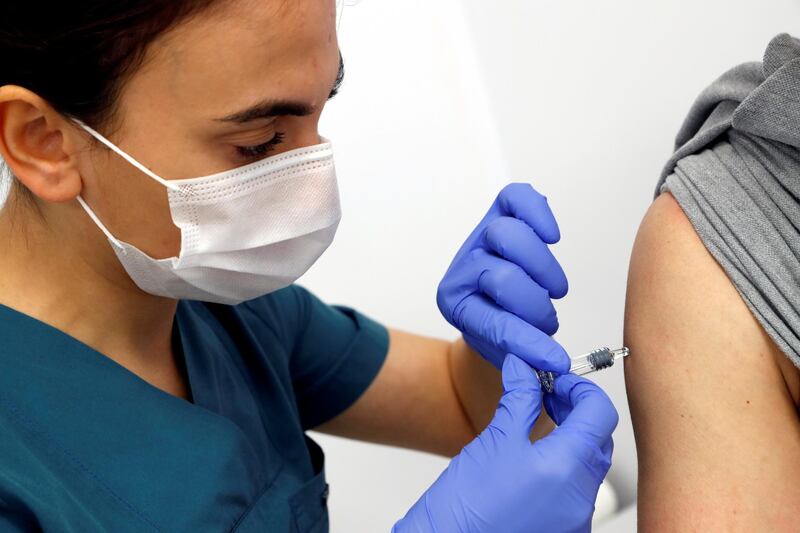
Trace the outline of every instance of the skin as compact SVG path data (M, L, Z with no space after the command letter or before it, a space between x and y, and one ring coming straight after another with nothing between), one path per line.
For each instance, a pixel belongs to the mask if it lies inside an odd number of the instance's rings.
M800 373L764 331L722 269L703 244L674 198L665 192L652 204L639 230L631 261L625 319L625 342L634 355L625 361L626 381L639 458L639 531L748 531L797 531L796 513L800 505L800 425L797 408L800 403Z
M150 384L180 398L187 398L187 384L169 345L176 301L142 292L126 274L105 237L75 200L79 193L116 238L132 243L155 259L179 255L180 231L171 221L165 188L89 137L37 95L19 86L4 86L0 88L0 153L22 185L32 193L32 206L14 192L0 216L0 302L58 328L121 364ZM333 1L258 2L251 0L233 0L218 4L158 38L148 49L143 66L124 83L113 118L100 132L164 179L180 179L213 174L292 149L320 143L317 125L340 68ZM371 386L353 406L318 429L331 433L424 450L453 456L489 422L502 392L499 372L460 341L449 342L391 330L388 360ZM301 101L313 111L306 116L280 115L239 124L219 121L268 98ZM284 134L284 142L271 151L254 158L243 157L235 147L259 145L273 139L278 131ZM544 435L552 425L544 419L535 434Z

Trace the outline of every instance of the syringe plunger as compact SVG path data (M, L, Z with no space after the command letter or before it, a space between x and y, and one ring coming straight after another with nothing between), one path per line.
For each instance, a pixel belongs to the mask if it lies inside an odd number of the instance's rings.
M615 350L611 350L607 347L603 347L595 350L585 355L573 359L572 362L570 372L579 375L583 375L609 367L614 365L616 360L629 355L629 348L623 348Z

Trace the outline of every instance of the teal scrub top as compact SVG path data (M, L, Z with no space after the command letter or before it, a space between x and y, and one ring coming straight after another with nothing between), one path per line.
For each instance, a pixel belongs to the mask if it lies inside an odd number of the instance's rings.
M112 532L320 532L328 530L327 497L323 451L304 432L330 419L350 406L371 383L385 360L389 342L387 328L351 308L326 305L304 288L296 285L235 306L180 300L172 333L173 348L190 381L191 402L162 391L104 355L57 329L0 304L0 531Z

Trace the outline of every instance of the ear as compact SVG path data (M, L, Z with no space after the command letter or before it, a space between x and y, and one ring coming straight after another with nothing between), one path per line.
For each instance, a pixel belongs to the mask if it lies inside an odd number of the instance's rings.
M47 102L27 89L11 85L0 86L0 153L14 175L35 195L43 200L51 202L63 202L75 199L82 189L82 182L76 159L73 141L76 137L70 122L54 110Z

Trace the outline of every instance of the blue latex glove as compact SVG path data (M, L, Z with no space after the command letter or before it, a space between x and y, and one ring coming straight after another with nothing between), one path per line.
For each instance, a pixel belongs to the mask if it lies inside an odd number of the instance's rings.
M492 422L478 437L463 449L431 487L393 528L393 533L453 533L580 532L589 531L598 489L610 466L613 446L611 435L618 421L617 412L605 393L591 382L571 374L556 377L554 393L546 400L548 411L560 425L548 436L532 444L528 437L541 410L541 391L538 380L531 368L518 357L509 354L503 365L503 383L505 392Z
M438 288L437 303L446 320L462 332L466 342L499 369L506 353L515 353L536 369L567 373L571 364L565 350L551 337L558 328L558 322L551 298L560 298L567 294L568 284L565 274L547 246L560 240L559 228L545 198L528 184L514 183L503 189L483 219L460 248Z

